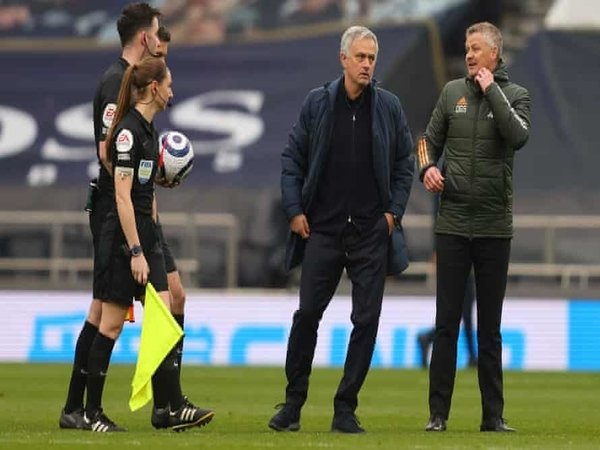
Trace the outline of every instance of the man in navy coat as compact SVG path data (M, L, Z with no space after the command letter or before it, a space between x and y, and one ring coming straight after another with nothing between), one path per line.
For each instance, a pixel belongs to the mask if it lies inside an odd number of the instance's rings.
M412 154L413 141L399 99L391 93L376 86L373 76L378 50L376 34L364 27L354 26L346 30L341 39L340 54L343 76L308 93L282 155L281 189L283 206L290 225L286 257L287 270L302 263L299 307L294 316L289 338L285 370L288 382L285 401L269 423L270 428L279 431L297 431L300 427L300 411L306 399L319 322L336 289L345 268L352 283L352 330L342 378L335 396L332 432L364 433L355 415L359 392L369 369L377 334L386 274L399 274L408 266L408 259L401 223L411 188L414 169Z

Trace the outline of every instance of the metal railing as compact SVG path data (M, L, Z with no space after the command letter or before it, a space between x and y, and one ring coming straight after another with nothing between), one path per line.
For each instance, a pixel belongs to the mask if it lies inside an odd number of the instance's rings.
M0 236L24 229L49 232L49 248L47 257L38 257L0 256L0 270L13 272L24 271L39 271L48 272L50 285L57 286L61 283L63 272L68 274L73 280L79 272L91 272L93 268L92 257L66 257L64 250L65 231L68 226L76 225L87 227L89 218L84 212L44 211L1 211L0 216ZM201 264L198 253L199 229L206 228L224 229L226 287L232 288L237 286L238 272L238 252L240 236L239 221L235 215L224 213L162 213L159 218L164 227L182 227L186 236L186 257L176 259L179 271L190 274L198 271Z
M70 225L84 226L87 234L88 215L82 212L28 211L1 211L0 216L0 238L16 231L30 230L47 233L49 245L46 257L28 257L0 255L0 271L15 273L22 271L47 272L49 285L60 286L65 273L73 282L81 272L92 272L92 257L69 257L65 255L65 232ZM514 220L515 236L522 230L539 230L543 235L540 261L530 262L511 262L508 276L558 278L563 288L570 288L572 280L577 279L580 287L587 287L590 278L600 277L600 263L572 263L561 261L557 254L557 244L560 230L597 230L600 236L600 216L570 215L553 216L545 215L515 215ZM161 213L160 219L164 229L172 232L177 229L185 239L185 255L176 259L180 272L190 275L202 270L201 243L201 230L216 229L218 233L211 234L211 239L222 240L225 247L225 285L229 288L237 287L239 258L240 230L239 221L235 215L226 213ZM403 219L403 225L410 237L411 230L430 231L433 223L431 215L406 215ZM405 274L425 276L429 283L434 283L434 267L429 260L412 261ZM89 235L82 232L83 238Z
M509 276L530 277L559 277L562 288L570 288L572 279L579 279L579 288L586 288L591 277L600 277L600 254L597 263L570 263L557 261L557 243L559 230L597 230L600 238L600 216L586 215L515 215L513 221L516 237L523 230L540 230L543 234L543 242L542 257L539 262L511 262L509 266ZM431 230L433 225L433 219L431 215L406 215L403 219L403 228L408 229L420 229ZM431 261L412 261L405 274L412 275L425 275L429 283L433 283L435 269Z

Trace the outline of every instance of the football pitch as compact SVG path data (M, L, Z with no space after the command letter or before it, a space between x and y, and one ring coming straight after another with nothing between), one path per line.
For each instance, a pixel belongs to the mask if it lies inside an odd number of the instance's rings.
M403 449L408 448L479 449L596 449L600 447L600 373L505 372L505 416L510 425L518 429L518 433L479 433L480 403L476 370L458 371L451 416L445 433L427 433L422 431L427 419L427 372L412 370L371 370L361 393L357 415L368 432L363 435L340 435L329 431L332 415L332 400L342 369L314 369L308 399L302 412L301 429L298 433L279 433L269 430L266 423L274 412L274 405L282 401L285 381L282 368L211 367L183 366L183 391L199 406L215 408L216 416L210 424L181 433L154 430L150 425L150 405L132 414L127 406L134 366L114 365L110 368L104 396L104 409L112 420L128 429L127 433L106 434L58 429L58 417L65 398L70 365L0 364L0 449L79 449L83 448L116 449L192 448L197 449L281 449L288 450L304 448L329 449Z

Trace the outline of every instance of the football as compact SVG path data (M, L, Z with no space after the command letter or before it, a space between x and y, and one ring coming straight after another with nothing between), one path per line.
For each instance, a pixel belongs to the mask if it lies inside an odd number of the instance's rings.
M163 178L168 182L180 184L189 174L193 166L194 154L192 145L188 138L181 132L173 131L169 131L162 133L159 137L159 150L158 173L159 177Z

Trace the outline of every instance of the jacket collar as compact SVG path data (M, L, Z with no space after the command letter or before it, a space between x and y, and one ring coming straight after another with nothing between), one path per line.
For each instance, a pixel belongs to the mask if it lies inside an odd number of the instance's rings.
M505 83L509 81L508 71L505 63L503 59L501 57L496 68L493 73L494 74L494 78L496 82Z
M493 73L494 77L494 81L501 85L506 84L509 80L508 71L504 61L501 57ZM481 91L478 84L474 81L472 77L468 76L467 75L466 80L467 85L476 93L481 93Z
M324 88L329 101L329 107L333 108L340 84L343 82L344 77L343 75L338 78L325 84ZM371 90L371 94L372 102L375 100L377 80L374 77L371 82L367 88Z

